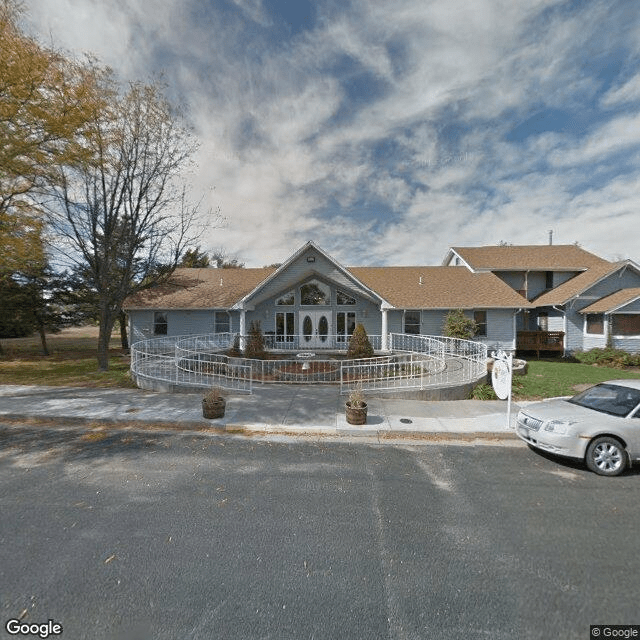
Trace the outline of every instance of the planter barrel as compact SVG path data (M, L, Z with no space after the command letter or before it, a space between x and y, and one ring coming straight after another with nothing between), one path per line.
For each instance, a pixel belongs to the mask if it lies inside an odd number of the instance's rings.
M350 402L346 402L346 419L348 424L357 425L362 425L366 424L367 416L367 410L368 408L366 403L361 407L351 407Z
M221 398L220 400L213 402L209 402L204 399L202 401L202 405L203 417L209 419L214 419L223 417L225 413L226 403L225 399Z

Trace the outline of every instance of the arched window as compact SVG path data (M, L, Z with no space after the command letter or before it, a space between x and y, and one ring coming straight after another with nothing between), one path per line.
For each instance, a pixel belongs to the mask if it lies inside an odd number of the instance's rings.
M326 285L316 280L312 280L300 287L301 305L323 305L328 306L331 302L330 288Z

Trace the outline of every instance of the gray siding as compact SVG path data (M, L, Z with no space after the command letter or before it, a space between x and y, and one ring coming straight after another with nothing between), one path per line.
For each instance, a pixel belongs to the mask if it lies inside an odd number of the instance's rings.
M324 281L332 281L352 295L356 294L361 297L370 297L369 293L352 279L336 267L336 265L315 249L310 246L294 261L252 297L251 302L257 305L262 305L265 301L276 298L292 288L298 288L300 284L309 279L317 278ZM307 258L313 258L314 262L307 262Z

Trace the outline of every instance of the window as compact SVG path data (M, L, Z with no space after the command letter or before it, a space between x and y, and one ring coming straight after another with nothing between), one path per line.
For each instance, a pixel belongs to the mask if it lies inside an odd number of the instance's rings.
M614 314L612 317L612 334L618 336L636 336L640 335L640 314Z
M545 274L545 288L548 289L552 289L553 287L553 278L554 274L553 271L547 271Z
M168 331L167 312L154 312L154 335L167 335Z
M404 318L404 333L411 334L420 335L420 311L405 311Z
M547 312L539 312L537 322L537 327L539 331L547 332L549 324L549 317Z
M292 342L294 339L294 312L276 312L276 342Z
M316 280L313 280L300 287L301 305L330 305L331 296L329 287Z
M356 299L350 296L344 292L338 289L337 292L337 305L356 305Z
M345 339L353 334L356 323L356 314L353 312L337 312L337 342L345 342Z
M587 314L585 319L586 329L586 334L595 334L600 335L604 334L604 314Z
M487 314L486 310L481 310L479 311L474 311L474 315L473 317L476 327L475 336L482 337L487 337Z
M230 317L228 312L215 312L214 317L214 333L230 333Z
M281 306L289 306L294 305L295 301L295 296L294 291L289 291L276 300L276 305Z

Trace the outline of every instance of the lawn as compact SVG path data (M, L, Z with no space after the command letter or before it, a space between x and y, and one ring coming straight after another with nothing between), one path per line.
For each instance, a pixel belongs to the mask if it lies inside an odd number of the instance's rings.
M634 378L640 378L640 370L636 368L609 368L558 360L554 361L530 360L527 376L514 376L513 383L513 397L517 400L545 398L559 396L573 395L587 386L611 379Z
M26 338L1 340L5 355L0 356L0 384L68 386L85 387L135 387L129 376L129 357L120 347L119 340L112 338L110 345L110 367L108 372L98 372L97 357L97 327L83 327L69 329L46 337L51 355L43 357L39 335Z

